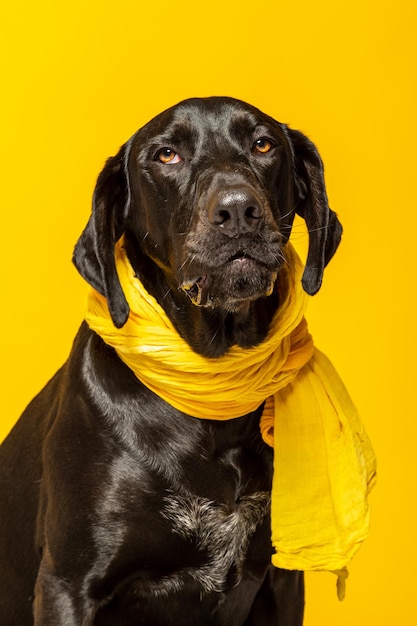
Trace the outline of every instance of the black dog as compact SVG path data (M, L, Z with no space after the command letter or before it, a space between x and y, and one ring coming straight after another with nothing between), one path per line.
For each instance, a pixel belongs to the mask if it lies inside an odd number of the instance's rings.
M271 567L269 496L272 476L272 452L260 437L259 420L262 409L230 421L201 420L182 414L142 385L117 354L83 323L68 361L29 406L1 448L0 623L4 626L85 626L89 625L204 626L299 626L303 620L303 574ZM139 131L106 163L95 188L92 215L75 249L74 262L82 276L106 297L115 327L123 327L130 310L116 273L114 245L123 234L129 260L147 290L157 299L180 334L196 352L213 359L226 353L231 346L254 347L265 338L270 320L279 305L277 291L270 288L280 271L295 212L305 218L311 238L303 281L304 290L313 295L320 287L324 268L339 244L342 226L328 206L320 158L313 144L301 133L287 128L253 107L231 98L190 99L160 114Z

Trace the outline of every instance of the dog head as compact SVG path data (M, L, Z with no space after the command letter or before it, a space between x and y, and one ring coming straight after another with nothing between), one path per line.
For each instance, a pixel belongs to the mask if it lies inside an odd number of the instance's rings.
M329 207L325 188L322 163L316 148L302 133L292 130L253 107L235 99L215 97L187 100L163 112L138 131L106 164L98 179L94 194L92 215L75 248L74 263L84 278L107 298L112 319L117 327L123 326L129 314L129 308L117 276L114 257L114 244L124 234L129 243L128 252L136 272L141 276L145 266L156 268L170 290L177 290L199 306L233 312L271 293L280 268L285 259L285 248L296 212L305 219L309 233L309 249L302 283L306 292L312 295L320 289L324 269L339 245L342 229L337 216Z

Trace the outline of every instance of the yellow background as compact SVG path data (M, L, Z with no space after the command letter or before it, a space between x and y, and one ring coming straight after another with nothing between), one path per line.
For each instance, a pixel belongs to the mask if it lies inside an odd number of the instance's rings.
M326 273L323 289L310 303L309 322L317 344L332 358L359 407L379 458L379 482L372 496L372 533L352 564L346 602L337 603L332 574L310 574L307 578L306 626L417 625L415 605L416 513L416 337L415 328L416 184L415 18L413 0L314 0L254 2L215 0L202 5L194 0L148 2L80 1L24 0L1 9L1 211L1 435L6 433L26 404L65 359L83 313L85 286L70 263L73 245L88 217L92 190L103 161L155 113L188 96L229 95L247 100L276 118L306 132L317 144L325 162L329 197L345 228L343 245ZM302 226L296 226L295 241L305 246Z

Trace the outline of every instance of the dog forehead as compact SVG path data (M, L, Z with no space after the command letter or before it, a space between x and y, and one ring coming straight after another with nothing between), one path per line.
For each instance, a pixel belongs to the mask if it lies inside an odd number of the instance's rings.
M139 140L157 138L174 139L179 138L183 139L204 137L209 136L213 137L236 136L253 132L260 124L278 129L281 127L280 123L253 106L243 101L228 97L215 96L204 98L193 98L182 101L157 115L138 131L137 136Z
M187 100L180 103L171 109L174 124L177 122L185 122L203 130L213 131L219 133L229 129L237 122L244 123L248 126L256 125L265 116L262 112L241 101L232 98L214 97L209 98L196 98Z

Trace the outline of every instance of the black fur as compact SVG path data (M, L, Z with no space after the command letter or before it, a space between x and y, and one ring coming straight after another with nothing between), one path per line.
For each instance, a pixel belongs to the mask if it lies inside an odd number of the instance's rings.
M270 567L271 554L269 501L272 475L272 452L260 439L259 420L262 409L230 421L198 420L176 410L144 387L101 339L83 324L76 338L69 360L30 404L0 450L0 623L6 626L100 626L125 625L300 626L303 612L303 574ZM146 288L156 297L178 330L196 352L213 359L226 353L231 345L255 346L265 338L271 318L279 303L276 289L268 295L285 258L285 247L296 211L305 219L310 233L310 246L303 281L304 290L313 295L320 287L324 268L336 250L341 236L341 224L328 206L320 158L313 144L301 133L293 131L245 103L228 98L190 99L160 114L139 131L106 164L97 181L90 219L76 246L73 260L83 277L107 298L115 326L124 325L130 311L117 276L114 259L114 244L124 234L130 261Z

